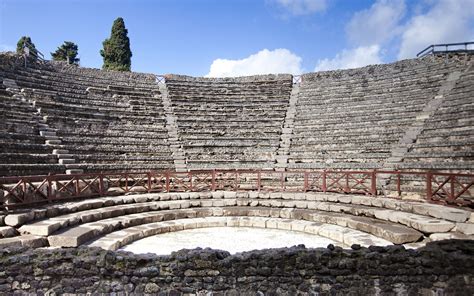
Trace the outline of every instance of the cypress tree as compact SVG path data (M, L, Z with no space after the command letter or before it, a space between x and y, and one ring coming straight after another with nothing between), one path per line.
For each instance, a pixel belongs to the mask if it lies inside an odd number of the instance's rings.
M130 49L130 43L129 39L127 35L128 31L125 27L124 20L120 17L114 21L111 32L111 36L103 41L103 48L100 53L104 61L102 69L107 69L121 71L131 71L131 61L132 53Z
M23 54L23 50L25 43L29 45L26 46L30 49L30 55L34 55L35 51L36 53L36 48L34 44L29 36L22 36L17 43L17 45L16 52L19 54Z
M68 61L69 64L73 64L78 65L78 64L80 60L81 59L77 58L78 52L78 47L74 42L64 41L64 43L59 47L57 49L54 53L51 53L52 58L56 61Z

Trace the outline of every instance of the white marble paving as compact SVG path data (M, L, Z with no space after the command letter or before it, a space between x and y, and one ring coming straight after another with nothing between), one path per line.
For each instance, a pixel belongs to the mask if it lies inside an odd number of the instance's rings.
M161 234L136 241L122 248L122 250L138 253L155 253L159 255L166 255L181 249L191 249L199 247L204 248L209 247L215 249L228 250L231 254L258 249L289 247L296 245L303 244L308 248L325 247L329 244L339 245L341 244L331 240L320 236L305 233L275 229L254 228L246 227L212 227L210 228L203 228L193 229Z

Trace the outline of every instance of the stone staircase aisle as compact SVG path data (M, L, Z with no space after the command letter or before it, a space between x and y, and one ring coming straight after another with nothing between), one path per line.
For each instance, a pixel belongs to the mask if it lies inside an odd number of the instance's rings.
M461 72L456 71L449 74L446 80L440 88L437 95L433 99L428 102L421 112L417 115L415 120L396 145L392 148L390 157L385 162L383 168L385 170L390 170L397 169L400 163L402 162L405 155L416 141L418 137L423 131L425 123L436 111L441 105L445 97L454 87L461 75Z
M173 111L173 108L169 99L167 87L165 82L159 82L159 90L160 90L166 117L166 128L168 131L168 139L170 147L173 156L175 167L176 172L188 172L186 157L178 134L178 129L176 117Z
M28 98L22 90L21 91L16 83L13 79L4 78L3 81L4 86L11 92L14 94L12 97L36 109L37 111L36 116L37 120L37 124L40 136L45 139L45 144L57 149L52 149L52 154L56 156L59 164L64 165L66 169L65 172L67 174L72 174L83 173L83 170L74 168L75 163L76 161L73 155L69 154L69 150L59 149L63 141L56 135L56 129L50 127L47 121L47 117L42 115L41 108L35 107L36 101Z
M300 88L300 84L294 83L292 87L291 96L290 95L289 106L285 118L279 145L276 156L276 164L275 171L284 171L287 169L288 165L289 152L291 144L291 140L293 131L295 114L296 114L296 106L298 99L299 92Z

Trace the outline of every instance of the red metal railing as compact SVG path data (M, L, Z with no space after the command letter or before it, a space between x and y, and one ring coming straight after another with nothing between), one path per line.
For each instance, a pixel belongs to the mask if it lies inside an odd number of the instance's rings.
M232 191L244 191L248 190L261 191L302 192L332 192L362 194L375 196L381 194L392 197L400 197L404 194L418 194L430 201L469 206L474 206L474 174L463 174L430 172L376 171L340 171L334 170L312 171L288 171L282 172L259 170L204 170L202 171L178 172L169 171L134 173L98 173L67 175L60 175L13 177L0 177L0 185L1 209L75 198L83 198L116 195L133 192L191 192L225 190Z

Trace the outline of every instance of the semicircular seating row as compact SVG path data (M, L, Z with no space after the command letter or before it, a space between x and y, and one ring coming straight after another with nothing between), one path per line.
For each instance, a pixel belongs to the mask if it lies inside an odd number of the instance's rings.
M25 175L46 175L50 173L64 173L67 169L73 172L81 169L87 172L110 171L143 171L174 168L173 159L167 142L168 134L165 125L165 116L160 93L153 74L127 73L66 66L48 62L40 65L32 64L26 69L12 56L0 55L0 89L0 108L5 114L7 124L0 128L0 138L5 141L0 150L0 176Z
M383 168L387 161L395 156L393 150L412 125L424 129L416 142L405 144L408 154L397 165L404 169L432 169L465 171L473 168L472 80L474 73L470 56L465 60L455 57L449 59L429 57L355 69L310 73L304 75L294 110L290 110L291 75L278 75L217 79L172 75L167 80L169 110L165 110L165 102L153 75L134 73L120 73L73 67L66 67L48 63L24 69L22 62L14 67L5 55L0 55L0 80L15 80L25 101L0 88L0 108L5 114L6 124L0 128L0 136L5 143L0 149L0 175L25 175L55 173L70 169L83 169L87 172L102 171L129 171L171 169L176 167L169 130L168 113L175 119L178 147L184 153L187 169L246 168L274 169L282 165L290 169L368 169ZM459 80L430 119L425 122L425 110L438 95L452 72L460 72ZM77 163L59 163L53 149L64 152L62 156L68 155ZM49 141L48 146L39 131L53 132L61 142ZM283 139L289 134L282 134L282 126L290 126L291 145L286 148Z
M157 193L97 198L44 206L5 216L3 220L7 226L0 227L0 233L5 237L0 240L2 246L13 245L71 247L82 245L96 246L108 249L115 250L137 239L156 234L193 228L223 226L244 226L282 229L317 234L331 239L345 245L359 244L363 246L375 245L402 244L408 247L418 247L424 245L427 241L451 238L474 239L474 213L468 209L460 209L425 203L355 195L308 193L284 193L234 192L218 191L198 193Z
M299 94L292 145L290 152L290 168L324 168L365 169L382 168L383 163L390 155L391 149L402 137L409 127L415 123L423 125L426 113L424 109L436 96L440 95L450 73L460 72L459 80L441 108L427 126L431 134L431 141L427 141L424 134L424 144L431 143L432 150L426 158L421 158L414 162L407 162L403 168L415 168L464 169L473 163L461 162L468 159L457 158L460 161L434 159L438 162L430 162L432 155L443 151L446 156L449 149L468 144L465 138L456 139L453 134L442 142L446 130L441 130L437 133L431 130L440 127L441 121L449 117L450 121L444 123L444 128L465 127L462 134L460 129L456 136L471 135L472 129L468 129L468 115L472 113L469 99L472 94L472 76L474 72L470 61L451 59L447 63L440 58L427 57L423 59L407 60L390 64L354 69L311 73L303 75L304 80ZM461 104L468 108L458 108ZM317 149L306 149L312 147Z
M192 170L207 169L264 169L271 170L275 168L275 157L280 144L280 140L282 129L288 109L292 85L292 76L288 74L279 74L229 78L206 78L172 75L166 79L166 85L169 95L169 99L176 121L176 126L182 148L185 154L188 168Z

